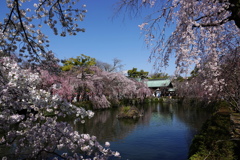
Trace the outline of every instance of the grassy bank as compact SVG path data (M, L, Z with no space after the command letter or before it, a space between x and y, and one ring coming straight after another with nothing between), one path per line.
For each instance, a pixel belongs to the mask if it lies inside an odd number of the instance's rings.
M233 125L230 118L232 111L230 110L225 106L220 106L217 112L213 114L213 116L203 125L201 130L199 134L195 136L195 137L192 142L189 153L189 159L192 160L235 160L240 159L239 149L239 141L233 138L232 135L232 129Z

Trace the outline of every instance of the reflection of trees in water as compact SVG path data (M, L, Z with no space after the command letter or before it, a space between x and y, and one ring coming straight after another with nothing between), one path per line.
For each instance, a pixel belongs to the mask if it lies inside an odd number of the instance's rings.
M201 128L203 122L204 122L209 118L210 114L210 113L202 108L197 107L193 106L185 105L176 105L175 108L177 110L176 115L180 121L184 122L186 124L192 128L198 129Z
M164 103L160 104L157 104L153 106L153 111L152 115L153 117L155 113L159 118L160 116L160 121L163 121L163 124L170 123L174 122L173 121L173 117L177 122L181 122L187 127L188 131L187 133L186 131L186 139L189 144L190 145L192 138L199 130L204 122L209 118L210 114L209 112L198 107L181 104L175 103Z
M101 143L101 140L108 141L113 141L117 139L121 139L123 138L136 127L137 120L120 120L116 118L118 111L117 109L110 109L112 110L108 110L96 111L94 116L91 120L86 120L85 124L81 124L79 123L75 125L75 129L79 131L84 133L88 133L91 135L95 135Z
M186 135L187 141L189 144L190 145L192 138L198 132L205 121L210 117L211 113L208 112L208 111L198 107L194 106L187 105L181 104L182 105L175 103L177 104L173 104L174 114L178 120L179 121L183 122L187 126L188 130L188 135ZM170 104L165 104L168 105L172 105Z
M161 119L168 121L172 121L174 116L175 117L178 118L177 119L185 124L191 128L197 129L201 128L203 122L206 121L210 114L210 113L203 109L192 106L182 104L174 103L163 103L161 104L155 104L153 108L153 113L157 112L160 115L158 116L164 117Z
M112 109L97 111L95 111L95 115L92 119L88 120L83 124L78 123L74 125L75 129L83 133L88 133L91 135L95 135L101 143L102 140L107 141L114 141L125 138L127 135L133 131L137 125L141 125L146 126L150 124L150 121L156 121L158 124L160 120L161 124L172 123L174 117L175 117L185 124L190 127L187 137L191 138L196 132L192 132L192 130L196 130L200 128L202 124L206 119L207 115L205 112L198 110L193 107L181 106L183 105L165 103L161 104L152 104L137 106L143 114L143 117L136 119L117 119L116 117L118 113L118 109Z
M86 120L85 124L83 124L77 123L74 127L74 128L82 133L88 133L91 135L95 135L101 143L101 140L108 141L113 141L118 140L124 138L130 133L134 130L137 125L147 125L150 123L150 119L154 108L150 106L146 107L142 106L137 106L140 110L144 115L144 116L139 118L133 119L120 119L116 118L118 113L118 109L112 109L99 111L95 111L95 114L93 118L89 120Z
M156 104L150 104L143 106L142 107L143 113L144 111L144 116L141 122L144 125L149 125L150 121L161 121L163 123L167 123L171 122L172 116L172 114L170 110L169 111L169 107L166 108L161 105L163 104L158 103Z

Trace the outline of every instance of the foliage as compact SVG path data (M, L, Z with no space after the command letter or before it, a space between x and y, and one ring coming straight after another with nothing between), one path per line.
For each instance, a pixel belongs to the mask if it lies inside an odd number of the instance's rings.
M120 118L136 118L140 116L141 116L140 113L139 109L137 107L131 106L133 107L129 106L122 106L124 107L120 107L120 109L119 113L117 117Z
M190 148L190 160L209 159L220 159L224 157L224 159L237 159L237 152L236 147L237 147L235 142L231 140L230 127L231 126L230 121L230 116L225 114L217 113L211 119L206 122L205 123L202 128L200 134L196 135L194 139Z
M95 58L91 58L90 56L87 56L83 54L80 55L82 56L78 56L75 58L70 58L66 60L63 60L63 66L60 68L64 71L68 71L72 69L74 67L78 68L81 67L85 67L92 66L96 64L96 62Z
M190 79L191 79L198 76L199 68L195 67L190 73L190 77L187 78Z
M175 79L175 81L183 82L185 79L181 76L177 76Z
M150 79L167 79L171 77L166 73L156 73L158 72L155 73L150 75Z
M124 113L127 113L130 109L131 106L126 106L122 107Z
M147 78L148 74L148 72L146 72L143 70L137 71L137 68L133 68L132 70L128 70L128 72L127 72L129 77L134 78Z

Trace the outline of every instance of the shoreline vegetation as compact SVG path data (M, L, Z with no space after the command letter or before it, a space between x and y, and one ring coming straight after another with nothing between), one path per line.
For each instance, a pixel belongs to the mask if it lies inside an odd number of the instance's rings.
M225 102L217 102L210 104L213 109L214 108L215 112L213 112L212 116L204 123L199 133L193 138L189 151L189 160L223 160L221 159L227 160L231 160L240 159L240 155L239 151L240 147L239 137L240 137L239 127L240 117L240 113L237 113L230 109Z

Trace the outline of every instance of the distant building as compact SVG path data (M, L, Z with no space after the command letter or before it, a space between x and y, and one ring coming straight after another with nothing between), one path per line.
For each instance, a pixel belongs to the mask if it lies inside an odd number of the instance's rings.
M160 93L160 96L167 96L171 95L171 96L175 95L175 89L172 84L170 79L150 79L146 81L147 86L151 89L155 96L159 96Z

